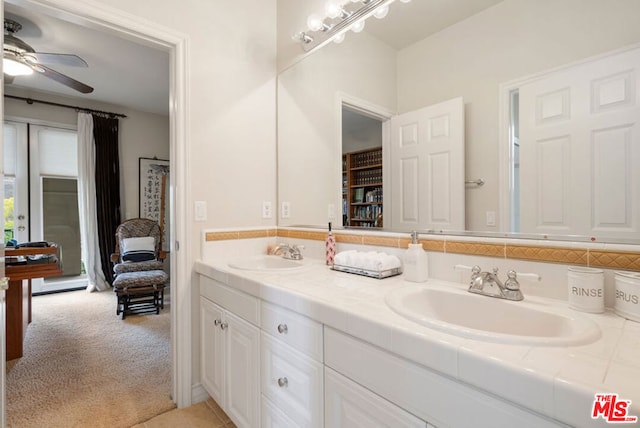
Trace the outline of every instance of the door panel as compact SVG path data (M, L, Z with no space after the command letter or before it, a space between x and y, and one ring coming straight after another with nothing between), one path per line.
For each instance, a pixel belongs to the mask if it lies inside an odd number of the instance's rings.
M527 233L546 233L617 237L628 239L640 238L640 169L631 167L640 163L640 108L638 100L640 84L640 49L635 49L552 73L520 88L520 209L521 231Z
M29 220L28 157L28 132L26 123L10 121L5 121L3 129L3 163L5 175L4 180L4 196L5 204L13 205L13 211L9 208L5 226L5 242L9 239L14 239L18 242L25 242L29 240Z
M457 98L394 117L390 121L391 136L390 151L392 229L418 229L465 230L464 199L464 104L462 98Z

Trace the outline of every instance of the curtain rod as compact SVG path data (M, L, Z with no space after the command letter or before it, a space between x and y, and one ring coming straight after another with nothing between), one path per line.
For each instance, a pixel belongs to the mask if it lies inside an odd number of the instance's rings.
M21 100L25 101L28 104L38 103L55 106L66 108L74 109L77 111L107 115L113 117L117 117L126 118L127 116L123 114L91 109L89 108L81 107L41 100L5 94L4 97L12 99Z

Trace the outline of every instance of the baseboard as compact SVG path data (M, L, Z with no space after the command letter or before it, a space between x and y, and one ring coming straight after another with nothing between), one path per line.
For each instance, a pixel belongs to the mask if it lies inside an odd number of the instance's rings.
M209 397L209 395L202 385L202 384L198 383L193 385L192 386L192 402L193 404L201 402L207 400Z

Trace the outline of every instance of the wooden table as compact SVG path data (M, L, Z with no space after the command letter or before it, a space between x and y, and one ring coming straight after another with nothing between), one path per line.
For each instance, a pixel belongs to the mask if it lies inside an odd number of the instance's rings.
M35 278L53 277L63 275L58 261L54 263L30 264L17 265L5 264L5 273L9 280L9 287L6 293L6 361L22 357L24 336L28 325L31 321L31 280ZM57 254L58 247L24 247L20 248L5 248L5 258L21 256L28 256L52 254Z

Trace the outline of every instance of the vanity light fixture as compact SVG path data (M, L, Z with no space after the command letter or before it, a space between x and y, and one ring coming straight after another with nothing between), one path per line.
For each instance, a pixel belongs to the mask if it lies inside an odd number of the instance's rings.
M388 14L389 5L396 0L330 0L325 4L324 15L313 14L307 18L307 30L297 33L293 39L300 41L305 52L318 48L332 41L339 43L344 39L345 33L349 30L360 33L364 28L366 19L373 15L380 19L384 18ZM409 0L400 0L405 3Z

